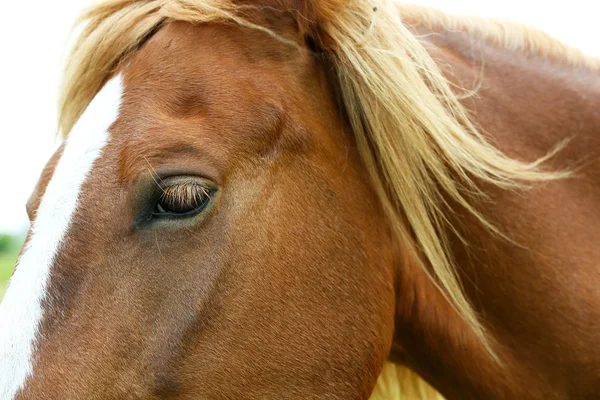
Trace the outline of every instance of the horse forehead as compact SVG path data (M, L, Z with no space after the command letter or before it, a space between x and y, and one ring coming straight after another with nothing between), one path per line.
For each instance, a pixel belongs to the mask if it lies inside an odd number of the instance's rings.
M120 118L113 131L113 137L119 148L120 180L127 181L140 169L163 159L165 154L181 148L184 154L193 147L199 147L216 162L218 169L241 152L251 157L257 153L264 154L279 139L284 120L293 124L308 124L310 117L300 104L305 103L302 99L306 91L306 77L316 65L305 51L291 46L253 29L209 24L199 26L181 22L174 22L162 28L135 53L121 69L124 79L124 97ZM290 114L296 117L291 123Z
M306 66L305 54L297 49L293 52L290 46L254 29L214 24L193 25L185 22L173 22L160 29L138 51L134 53L122 69L127 90L124 106L125 111L167 115L173 117L189 118L201 115L225 117L224 122L234 119L231 114L235 113L237 117L253 112L257 106L266 104L280 106L280 102L288 97L294 86L300 86L300 81L289 78L301 73Z
M246 77L255 80L268 80L272 83L276 81L287 82L284 78L288 78L289 73L282 73L282 68L298 72L305 68L310 58L301 46L293 46L293 40L285 42L257 29L216 24L205 24L195 25L179 21L170 23L159 30L130 58L127 68L129 79L139 84L147 84L152 81L154 85L167 87L172 91L177 89L188 92L192 89L221 85L234 80L238 86Z
M126 81L161 99L159 103L176 108L194 103L204 106L215 104L238 108L268 101L279 101L290 98L300 91L317 69L312 55L302 45L294 45L295 39L285 42L257 29L216 24L193 25L185 22L174 22L162 28L141 47L132 57L126 68Z

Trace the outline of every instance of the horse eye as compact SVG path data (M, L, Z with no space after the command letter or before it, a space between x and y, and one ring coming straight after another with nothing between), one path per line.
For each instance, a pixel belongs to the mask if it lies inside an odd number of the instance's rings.
M197 214L203 210L210 200L211 192L207 187L196 183L179 183L164 188L162 193L154 208L153 216L157 217L168 216L192 216Z

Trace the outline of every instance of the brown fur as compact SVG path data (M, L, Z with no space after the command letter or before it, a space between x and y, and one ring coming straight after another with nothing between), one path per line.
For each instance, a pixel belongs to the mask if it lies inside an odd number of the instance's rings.
M391 251L380 245L389 241L383 215L353 147L352 138L338 115L325 74L311 54L268 39L264 34L248 29L175 23L162 29L123 68L126 90L122 114L112 130L112 139L84 188L81 203L65 247L58 258L50 288L56 299L51 310L69 310L46 317L36 371L23 398L119 398L367 398L392 341L394 304ZM216 207L193 225L134 227L135 212L154 183L150 170L157 174L174 173L204 177L220 187ZM371 216L361 221L351 217L355 214ZM68 342L69 352L60 351Z
M484 186L488 199L476 199L476 207L517 244L497 237L457 205L449 217L468 245L452 235L452 248L467 295L482 316L502 365L495 362L472 332L407 252L410 243L397 244L356 148L355 140L336 102L327 64L306 49L294 47L252 29L232 26L173 23L164 27L119 68L126 82L122 114L112 129L112 139L86 185L67 240L54 267L34 372L20 398L208 398L212 399L305 398L368 398L386 357L412 367L449 399L543 399L593 398L600 383L598 264L600 175L598 147L600 83L597 73L520 52L509 53L460 33L426 36L428 50L455 82L467 87L483 77L480 92L464 101L478 122L499 148L518 159L533 160L543 156L561 139L573 137L571 144L553 160L557 168L585 164L574 179L542 184L522 193ZM212 208L191 222L137 225L136 215L155 186L156 175L195 175L219 187ZM276 28L303 44L297 24ZM34 210L43 189L39 189L31 203ZM43 175L39 188L48 183L49 173Z
M555 168L579 168L575 178L537 185L526 191L506 191L487 185L484 190L489 197L477 205L515 244L496 237L459 209L451 217L461 236L468 239L467 246L456 236L451 247L457 260L464 286L471 300L488 324L490 333L496 343L495 349L505 364L501 367L487 360L460 321L435 293L427 279L415 268L404 270L403 286L408 288L400 293L396 340L397 348L405 349L407 360L449 398L499 399L516 398L549 399L594 398L600 379L600 353L592 343L599 341L600 299L597 293L599 248L592 244L600 239L597 225L600 173L600 120L594 110L600 102L600 78L597 72L559 62L552 62L524 52L509 53L493 45L471 39L462 32L449 33L440 30L441 35L428 35L428 49L453 80L466 88L482 83L476 95L464 101L477 121L498 147L512 157L530 160L542 156L556 143L569 138L573 141L552 160ZM411 348L428 349L411 354Z

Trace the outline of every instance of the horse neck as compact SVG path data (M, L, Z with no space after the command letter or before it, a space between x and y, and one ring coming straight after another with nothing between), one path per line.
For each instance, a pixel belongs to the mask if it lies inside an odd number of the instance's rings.
M476 205L496 227L513 239L514 243L492 234L467 214L457 209L448 216L467 244L453 234L451 248L468 297L485 320L492 345L503 364L496 363L416 263L407 262L399 266L397 327L392 357L411 366L449 399L484 398L489 399L586 397L594 380L579 370L561 367L556 360L567 358L574 367L591 358L593 365L600 367L600 351L591 356L584 348L600 338L583 331L578 349L572 347L572 338L565 332L581 330L586 321L600 320L600 296L584 298L570 288L584 288L590 284L583 279L570 287L564 285L558 271L572 269L574 260L583 278L589 278L590 261L600 257L600 252L588 244L587 238L600 238L600 226L589 221L584 229L577 222L585 223L584 209L597 209L592 204L600 204L600 161L581 169L584 178L596 183L591 193L588 182L562 181L535 187L525 193L510 192L494 187L482 187L490 197ZM598 148L594 133L600 131L600 115L594 114L600 104L600 79L597 72L559 62L552 62L524 52L509 52L458 32L428 36L427 48L452 80L463 87L477 89L477 96L467 97L464 101L478 123L500 149L512 157L532 161L544 156L563 140L573 136L575 126L577 137L552 160L552 168L566 168L581 164L583 158L589 159L589 148ZM566 220L560 216L555 198L561 195L568 206L574 202L569 196L586 188L588 195ZM578 315L577 306L589 303L598 305L593 311ZM567 238L573 235L581 236L580 245L567 246ZM564 316L570 326L566 327L551 317L557 313ZM550 292L558 297L552 302Z

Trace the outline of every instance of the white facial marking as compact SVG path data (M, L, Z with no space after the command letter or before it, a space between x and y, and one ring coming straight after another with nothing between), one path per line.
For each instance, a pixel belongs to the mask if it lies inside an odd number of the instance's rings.
M0 400L11 400L25 384L26 379L33 373L33 355L43 311L42 303L46 296L47 285L51 274L51 267L69 228L72 217L77 207L81 188L94 163L99 157L103 148L109 140L108 130L118 116L122 93L122 78L118 76L109 81L93 100L73 128L66 142L66 146L43 196L34 222L31 229L29 242L17 263L17 267L0 306Z

